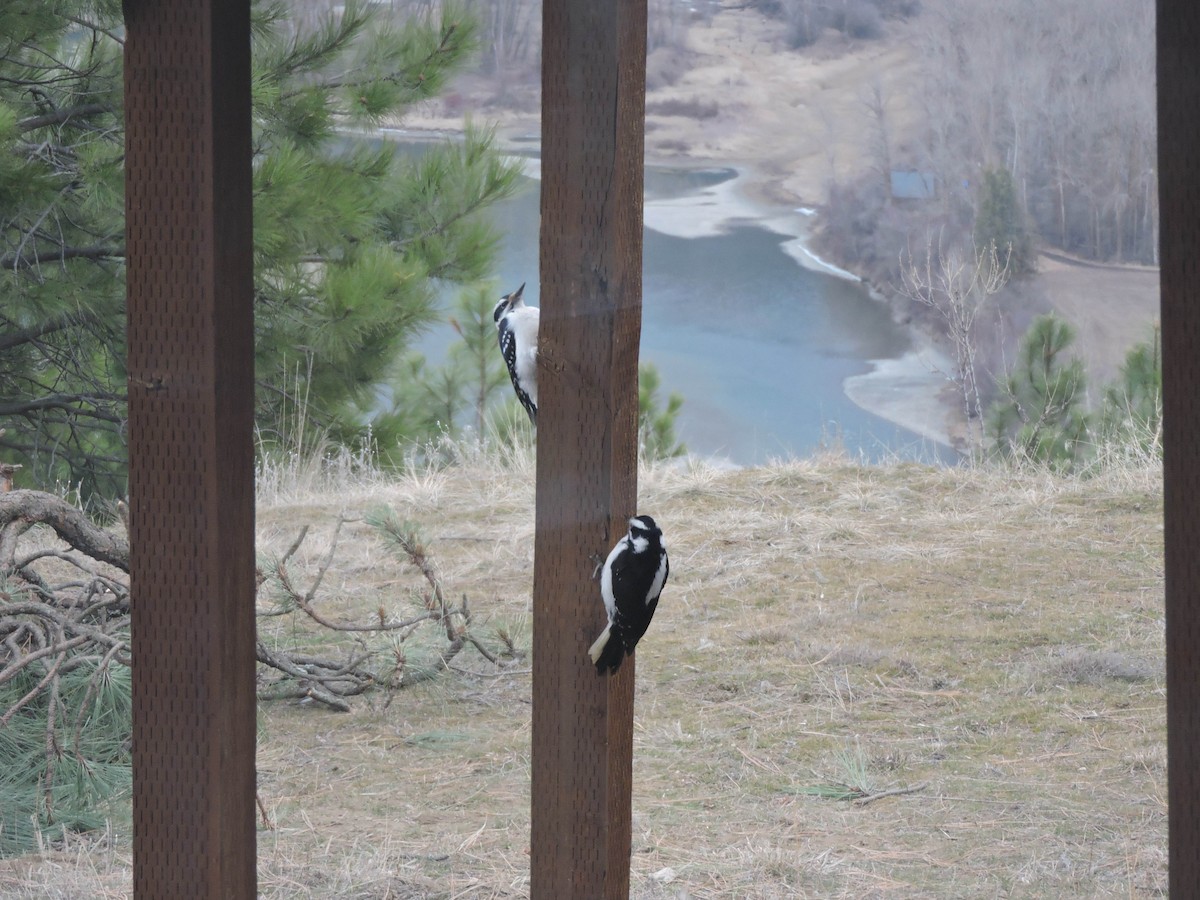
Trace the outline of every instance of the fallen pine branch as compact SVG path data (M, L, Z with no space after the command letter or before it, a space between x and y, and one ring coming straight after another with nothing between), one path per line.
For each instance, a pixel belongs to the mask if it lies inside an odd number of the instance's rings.
M878 791L860 796L855 798L851 801L854 805L862 806L883 798L908 794L918 792L924 789L928 786L928 782L926 781L911 786Z
M129 547L127 539L122 535L102 529L90 522L82 511L54 495L34 490L16 490L0 493L0 573L11 568L14 561L17 539L33 525L43 524L52 528L62 540L77 550L97 560L113 566L127 573L129 569Z
M340 516L334 526L329 548L323 553L307 586L302 586L293 571L294 561L309 534L309 526L302 527L283 555L267 566L262 578L279 590L277 606L258 613L264 618L301 614L325 632L347 634L356 649L341 663L298 647L266 646L260 639L258 661L278 673L278 677L259 686L260 700L311 698L339 710L350 709L344 698L378 688L394 691L433 679L452 669L451 663L469 645L492 665L501 666L500 655L517 658L521 655L506 632L496 632L504 645L497 654L471 631L472 615L466 594L456 606L448 602L444 583L416 527L397 518L390 510L374 511L366 520L391 550L420 575L426 586L412 595L418 610L410 615L396 615L387 603L380 603L371 621L341 621L321 610L320 590L333 564L344 527L349 520ZM444 635L445 643L429 651L429 662L412 663L405 646L426 624L436 625Z

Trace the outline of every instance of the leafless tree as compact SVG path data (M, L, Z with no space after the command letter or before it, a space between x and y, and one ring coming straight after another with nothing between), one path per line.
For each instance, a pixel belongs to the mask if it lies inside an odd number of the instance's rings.
M872 140L872 156L874 167L881 177L885 198L890 198L891 186L892 156L890 132L887 114L888 98L881 80L877 77L865 92L863 101L873 125Z
M1045 240L1090 257L1155 261L1157 238L1156 133L1154 91L1154 4L1149 0L1065 0L1052 4L1023 0L968 4L953 0L927 0L919 54L924 75L922 93L928 128L923 150L943 185L946 202L972 202L980 171L1002 165L1011 172L1023 204Z
M910 254L901 258L902 282L900 292L911 300L931 308L943 322L950 340L954 357L954 372L946 373L960 391L969 447L973 450L981 450L983 443L983 404L979 381L976 321L987 300L1000 291L1008 280L1008 252L999 252L994 244L979 249L973 245L964 250L943 248L940 238L936 246L931 235L927 240L924 262L914 260Z

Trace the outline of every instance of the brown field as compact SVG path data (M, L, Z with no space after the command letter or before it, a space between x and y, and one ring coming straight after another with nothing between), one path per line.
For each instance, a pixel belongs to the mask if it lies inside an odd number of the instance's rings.
M640 509L663 522L672 553L672 578L638 658L633 811L632 895L647 898L788 897L1146 897L1167 891L1161 479L1156 465L1126 465L1087 479L1033 472L893 466L865 469L831 458L742 471L660 467L642 473ZM258 784L269 822L259 831L260 891L270 898L494 898L527 896L531 709L528 656L498 669L468 649L436 681L354 700L350 714L289 700L262 707ZM264 486L259 518L260 552L282 554L304 522L314 529L295 559L303 584L321 564L338 514L355 519L380 502L421 523L447 589L470 598L476 634L496 650L500 627L528 652L531 622L533 466L524 457L501 467L472 462L393 479L303 472ZM324 616L358 620L413 610L420 577L385 551L361 520L349 522L316 602ZM0 864L0 896L27 898L127 897L130 859L127 836L117 827L111 841L80 843ZM262 634L282 644L329 639L290 619L271 619ZM415 640L406 645L410 665L433 653Z

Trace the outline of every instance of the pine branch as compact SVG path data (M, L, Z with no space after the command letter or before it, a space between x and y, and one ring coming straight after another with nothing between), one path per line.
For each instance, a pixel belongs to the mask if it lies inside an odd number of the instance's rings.
M360 4L347 4L342 16L328 18L315 34L307 37L297 34L284 54L270 65L274 77L281 81L293 78L301 73L315 71L349 47L366 25L370 18L363 10ZM281 99L291 99L310 87L306 85L289 92L280 92Z
M25 344L75 326L93 324L99 320L98 316L90 311L77 309L53 318L33 327L6 332L0 332L0 353L20 345Z
M107 104L93 103L59 109L42 115L29 117L17 122L17 129L20 134L43 127L65 124L76 118L81 118L106 113L116 113L115 109Z
M101 34L113 41L116 44L123 47L125 43L123 37L113 30L105 28L98 24L73 15L66 15L63 17L72 23L91 30L95 34Z
M341 698L380 686L394 689L427 680L449 669L451 662L469 645L495 666L502 665L498 657L470 632L472 617L465 594L459 607L449 606L437 571L412 526L399 521L387 510L372 515L368 521L396 546L430 586L421 598L426 610L405 621L389 621L382 603L371 623L338 623L325 618L313 608L317 592L331 564L343 520L339 518L330 550L320 560L310 589L302 592L292 581L285 564L296 554L309 531L305 526L273 568L275 577L284 590L292 610L299 609L320 626L336 633L402 633L389 644L374 649L362 638L354 639L363 649L343 664L299 651L270 648L259 642L258 660L284 674L285 678L259 690L261 699L310 698L342 710L349 708ZM442 626L446 640L432 665L409 666L401 645L425 622ZM390 674L362 667L371 659L390 649L395 661ZM511 640L505 640L512 656ZM277 616L279 611L259 615Z
M99 244L86 247L63 246L55 250L38 250L31 254L21 253L10 253L0 256L0 269L11 269L15 271L32 268L44 263L55 262L62 262L73 259L103 260L108 259L125 259L127 249L122 245Z
M423 92L426 81L426 71L435 65L444 57L453 57L457 50L452 41L458 30L457 24L452 23L441 28L439 43L422 58L405 66L405 71L399 71L381 76L374 73L367 73L360 77L349 77L349 73L337 78L332 78L322 81L319 86L324 89L340 89L366 87L381 81L405 88L414 96L418 96ZM300 93L298 90L281 95L285 99Z
M24 415L35 412L55 409L69 411L72 415L118 424L125 422L123 417L94 404L101 402L124 403L126 398L119 395L98 395L94 393L79 393L77 394L61 394L5 403L0 403L0 416Z
M339 711L350 712L349 704L331 691L320 675L316 674L292 661L284 652L276 653L271 650L260 640L257 644L257 659L264 664L276 669L296 679L298 686L290 689L271 689L267 694L267 699L302 698L310 698L321 702Z

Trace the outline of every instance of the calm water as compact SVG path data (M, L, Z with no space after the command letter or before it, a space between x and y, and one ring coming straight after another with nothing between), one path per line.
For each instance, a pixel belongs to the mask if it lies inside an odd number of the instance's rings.
M844 378L870 371L869 360L897 358L910 348L909 338L859 284L803 268L780 247L787 238L747 223L717 237L679 238L648 229L645 234L641 359L659 367L665 392L678 391L686 398L676 430L691 452L749 465L788 456L805 457L831 442L840 443L850 455L875 460L885 456L950 460L953 454L852 404L843 391ZM525 300L538 306L538 181L525 180L518 194L492 210L504 238L496 275L503 291L527 281ZM646 203L694 192L733 175L730 170L666 171L646 170ZM437 362L454 336L448 327L428 334L416 348Z

